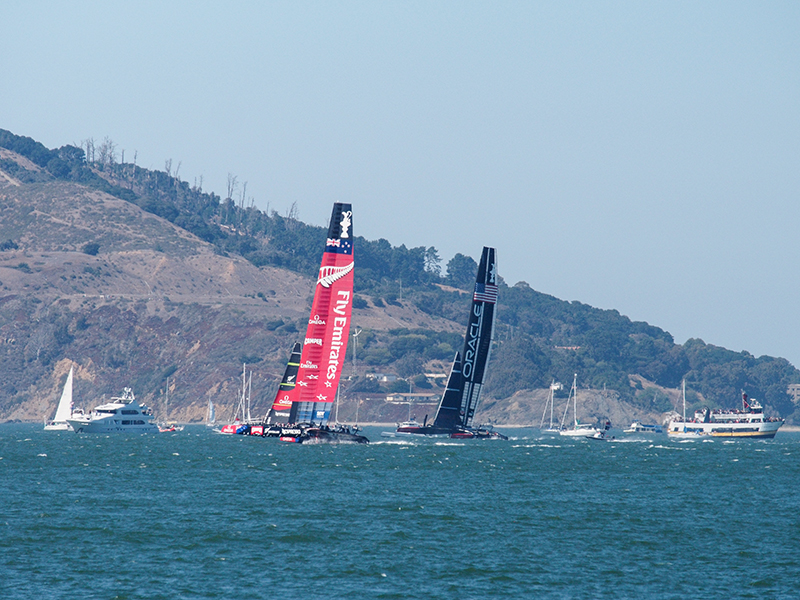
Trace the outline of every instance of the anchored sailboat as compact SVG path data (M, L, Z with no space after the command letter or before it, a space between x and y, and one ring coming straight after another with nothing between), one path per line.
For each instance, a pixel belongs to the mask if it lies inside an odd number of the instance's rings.
M210 427L215 425L216 421L215 420L215 408L212 400L209 397L207 411L206 425Z
M478 269L463 350L455 356L447 383L432 424L427 425L427 418L422 425L400 425L392 435L406 435L445 436L453 438L508 438L485 427L472 428L471 423L480 398L487 364L490 357L498 289L497 278L496 252L494 248L484 247Z
M225 434L233 434L246 435L250 433L251 428L255 423L251 417L250 408L252 381L252 370L250 373L250 379L248 384L246 365L244 362L242 374L242 386L237 398L238 402L234 413L233 422L225 425L221 428L220 433Z
M561 422L559 434L563 436L574 437L592 437L601 432L593 424L587 423L580 423L577 414L577 374L574 374L573 384L570 393ZM567 427L566 422L567 415L570 407L570 400L572 401L573 411L573 423L571 427Z
M557 433L560 431L560 427L554 424L554 392L563 389L562 384L553 380L551 384L548 399L545 404L541 421L540 422L540 429L546 433ZM545 420L548 410L549 407L549 426L545 429Z
M52 421L47 422L44 427L45 430L73 430L67 420L72 416L73 394L73 367L71 367L60 398L55 415Z

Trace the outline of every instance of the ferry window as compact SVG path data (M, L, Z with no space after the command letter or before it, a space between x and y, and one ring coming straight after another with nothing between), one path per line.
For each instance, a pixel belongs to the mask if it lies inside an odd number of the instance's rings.
M135 422L134 420L134 424L139 425L143 425L146 423L142 420L136 420Z
M122 423L122 425L130 425L131 423L131 421L127 420L123 420Z
M134 410L121 410L122 414L129 415L134 415L138 414L138 411Z

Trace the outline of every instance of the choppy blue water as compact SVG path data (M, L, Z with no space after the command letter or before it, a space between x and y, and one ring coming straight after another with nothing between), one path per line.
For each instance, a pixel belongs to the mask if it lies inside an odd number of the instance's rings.
M378 429L366 428L373 445L299 446L266 439L216 435L199 425L174 434L131 436L82 435L43 431L40 425L0 425L0 597L7 599L52 598L444 598L795 598L800 596L800 434L781 432L770 441L638 441L600 442L543 437L535 430L513 430L511 441L417 442L381 441Z

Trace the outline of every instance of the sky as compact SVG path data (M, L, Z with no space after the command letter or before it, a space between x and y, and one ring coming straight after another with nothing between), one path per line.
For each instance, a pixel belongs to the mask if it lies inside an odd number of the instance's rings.
M680 344L692 337L737 351L784 357L800 367L800 277L800 3L784 1L488 2L48 2L0 3L0 128L33 138L52 148L93 138L97 144L108 138L141 166L163 170L169 158L182 179L224 196L229 173L235 175L257 207L285 214L295 202L302 221L326 226L332 202L352 202L356 234L398 245L436 247L445 264L456 252L478 258L482 245L497 247L500 273L510 285L523 280L540 292L621 313L669 331Z

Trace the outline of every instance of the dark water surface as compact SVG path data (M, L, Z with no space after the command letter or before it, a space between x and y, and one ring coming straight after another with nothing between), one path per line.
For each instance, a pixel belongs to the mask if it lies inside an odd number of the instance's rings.
M299 446L266 439L216 435L199 425L174 434L106 436L43 431L41 425L0 425L0 598L306 598L800 598L800 433L781 432L771 441L673 441L663 438L602 442L544 437L535 430L513 430L511 441L407 442L380 439L379 429L367 428L370 446Z

